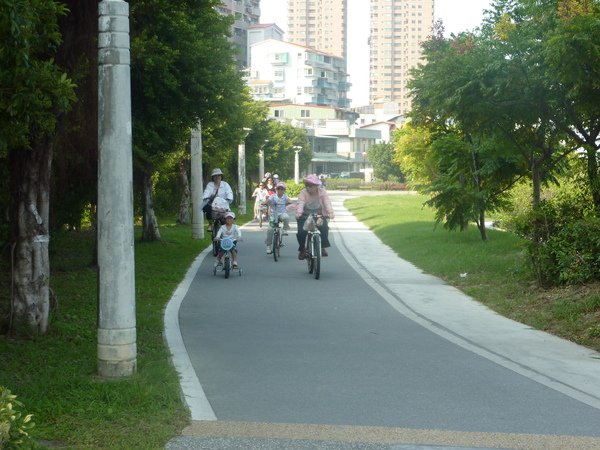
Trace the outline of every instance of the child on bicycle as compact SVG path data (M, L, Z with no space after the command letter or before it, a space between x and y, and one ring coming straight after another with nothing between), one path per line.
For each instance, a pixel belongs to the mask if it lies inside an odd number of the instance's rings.
M234 242L234 246L231 252L233 261L232 264L233 268L238 268L237 257L237 242L241 240L241 232L238 226L234 224L235 214L231 211L227 211L225 214L225 223L219 229L216 235L215 239L218 240L225 237L231 238ZM214 265L216 267L221 264L221 259L224 253L224 251L220 249L216 257Z
M258 186L254 191L251 198L255 198L254 211L254 217L256 220L261 219L259 215L263 213L262 212L263 203L266 199L268 195L268 191L266 188L265 182L261 181Z
M282 220L284 225L283 229L284 231L284 236L289 228L289 216L286 207L292 203L285 191L286 191L286 184L280 181L276 186L276 193L267 198L264 204L269 207L269 225L265 242L267 255L272 252L271 244L273 239L274 229L280 219Z

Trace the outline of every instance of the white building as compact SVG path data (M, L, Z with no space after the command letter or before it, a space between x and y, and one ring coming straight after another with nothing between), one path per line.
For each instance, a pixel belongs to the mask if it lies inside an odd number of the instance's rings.
M342 108L348 108L350 103L347 94L350 85L347 80L344 60L339 57L300 45L270 38L250 45L250 67L248 81L254 99L262 101L327 106Z

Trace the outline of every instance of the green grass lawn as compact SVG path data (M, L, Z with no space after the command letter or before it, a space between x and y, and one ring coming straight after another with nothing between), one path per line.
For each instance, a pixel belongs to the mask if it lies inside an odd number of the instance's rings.
M99 379L96 374L97 284L93 255L94 235L85 231L54 234L51 243L51 284L54 296L49 334L31 339L17 339L0 335L0 384L9 388L25 406L25 412L34 414L35 436L64 449L159 449L188 424L189 415L182 401L177 375L170 362L169 353L163 338L163 311L174 290L197 255L209 244L209 240L191 240L191 227L161 221L162 242L140 243L138 234L135 246L138 370L131 379L112 381ZM347 200L346 206L402 257L429 273L436 275L504 315L600 350L600 288L598 284L542 291L537 288L525 264L524 242L509 233L491 230L488 242L482 242L475 226L465 232L449 232L434 223L432 211L422 207L424 197L409 195L390 195ZM8 303L8 269L4 260L0 275L0 319ZM243 223L251 216L247 215L236 222Z
M51 316L50 331L47 335L31 339L15 339L0 335L0 384L9 388L25 406L26 412L34 415L35 437L59 447L73 449L160 449L172 437L178 435L189 420L189 414L182 402L177 373L170 363L170 356L163 337L163 313L167 302L195 258L210 243L210 238L191 240L191 227L162 222L160 229L162 241L153 243L141 243L137 229L135 249L138 371L131 379L113 381L97 378L97 336L97 271L93 263L94 234L88 231L64 232L54 235L51 244L51 286L55 296Z

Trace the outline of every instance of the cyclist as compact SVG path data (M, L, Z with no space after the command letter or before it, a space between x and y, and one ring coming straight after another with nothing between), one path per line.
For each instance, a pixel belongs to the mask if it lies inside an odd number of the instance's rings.
M262 180L254 191L251 198L255 198L254 211L254 218L259 220L259 214L261 214L261 207L263 203L266 199L268 195L268 192L266 188L265 184Z
M241 240L241 232L236 224L234 224L235 214L231 211L227 211L224 216L225 218L225 223L219 229L215 238L218 240L224 237L232 238L234 246L231 252L232 256L232 268L238 268L237 257L237 242ZM223 249L218 251L214 265L216 267L221 264L221 259L224 253Z
M307 233L304 229L304 224L309 214L315 213L323 216L322 224L318 226L321 234L322 252L323 257L329 256L325 248L331 247L328 237L328 220L334 219L334 211L330 199L326 190L321 188L321 181L315 174L311 174L304 177L303 180L305 187L300 193L298 197L296 214L297 224L297 238L299 245L299 249L298 259L302 260L306 257L305 244Z
M269 196L263 203L269 207L269 225L265 242L267 255L272 252L271 244L273 239L274 229L280 218L283 222L283 228L284 232L283 235L287 235L286 231L289 230L289 216L287 212L286 206L292 203L285 191L286 191L286 184L280 181L276 186L276 194Z
M211 174L211 181L208 182L203 193L203 205L218 206L214 212L212 207L203 208L203 210L206 214L206 218L208 222L208 231L211 231L211 220L215 214L229 209L229 206L233 200L233 192L229 184L223 180L223 172L218 168L214 168ZM214 202L216 198L224 199L227 203L227 207L225 207L225 203L221 201L214 205Z
M275 184L272 176L270 175L266 178L265 182L266 188L268 192L268 195L273 195L276 193Z

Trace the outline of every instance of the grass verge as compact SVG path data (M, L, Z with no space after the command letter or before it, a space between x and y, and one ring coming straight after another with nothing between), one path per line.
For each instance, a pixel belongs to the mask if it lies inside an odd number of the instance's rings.
M563 286L550 289L540 289L528 268L525 241L512 234L497 230L489 230L489 241L483 242L475 225L463 232L447 231L441 224L436 227L433 210L423 206L426 198L419 195L366 197L346 200L345 205L356 217L370 227L381 240L387 244L401 257L428 273L439 277L502 315L600 351L600 282L581 286Z
M191 227L164 222L160 229L162 240L154 243L141 243L137 229L135 249L138 372L130 379L115 381L102 380L96 376L97 350L97 270L93 263L94 234L88 231L64 232L53 235L50 248L51 266L51 285L55 298L52 306L50 330L47 335L29 339L17 339L0 335L0 384L10 389L25 406L25 411L34 415L34 437L50 447L76 449L162 449L169 439L179 434L189 420L189 414L182 401L177 373L171 364L169 352L163 339L163 313L167 302L195 258L209 243L210 237L200 240L191 240ZM238 224L250 219L248 215L239 218ZM2 305L8 299L6 290L2 295ZM5 270L3 286L7 286Z

